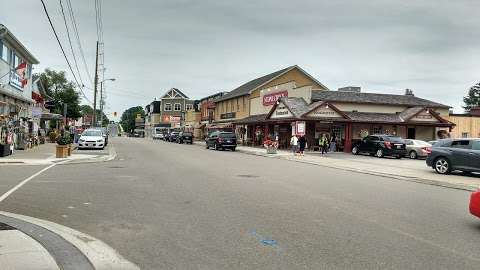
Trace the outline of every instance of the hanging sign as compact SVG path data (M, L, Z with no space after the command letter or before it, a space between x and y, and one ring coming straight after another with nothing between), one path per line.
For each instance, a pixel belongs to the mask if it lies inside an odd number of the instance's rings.
M296 135L300 136L304 136L306 131L306 122L304 121L296 121L295 123L295 127Z

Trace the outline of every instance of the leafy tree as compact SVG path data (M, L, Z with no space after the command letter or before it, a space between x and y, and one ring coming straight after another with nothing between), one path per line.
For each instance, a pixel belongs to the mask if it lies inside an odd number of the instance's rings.
M480 82L469 88L468 95L463 99L465 104L464 109L468 111L473 107L477 107L480 106Z
M58 72L47 68L45 71L39 74L35 74L35 77L40 77L46 92L49 96L53 98L52 105L53 105L50 109L51 112L63 115L64 109L63 104L67 104L67 118L76 119L82 116L80 109L80 98L79 94L75 90L74 83L67 80L64 71L60 71Z
M81 105L80 108L82 116L89 115L93 115L93 108L89 105ZM109 124L109 120L107 116L103 112L103 119L102 126L106 126ZM97 108L97 116L96 116L99 121L100 119L100 112Z
M123 112L122 116L121 117L120 123L125 131L129 132L134 129L135 129L135 122L136 116L137 114L141 114L142 118L145 116L145 112L141 106L135 106L137 107L132 107Z

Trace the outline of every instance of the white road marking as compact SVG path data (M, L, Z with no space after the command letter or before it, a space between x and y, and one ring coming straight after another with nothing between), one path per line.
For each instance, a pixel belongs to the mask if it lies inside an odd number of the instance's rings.
M64 163L64 161L61 162L52 164L29 177L24 180L8 191L1 196L0 197L0 202L1 202L18 189L34 178L39 175L58 164Z

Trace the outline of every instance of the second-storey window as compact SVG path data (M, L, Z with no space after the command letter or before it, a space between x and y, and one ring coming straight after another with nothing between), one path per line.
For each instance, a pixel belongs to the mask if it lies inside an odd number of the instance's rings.
M185 106L185 110L189 111L193 109L193 104L186 104Z
M175 103L174 106L174 111L181 111L181 104L179 103Z
M5 44L1 43L0 50L1 59L2 59L8 63L9 61L9 50L7 46Z
M172 106L171 103L165 103L164 107L164 111L171 111L172 110Z

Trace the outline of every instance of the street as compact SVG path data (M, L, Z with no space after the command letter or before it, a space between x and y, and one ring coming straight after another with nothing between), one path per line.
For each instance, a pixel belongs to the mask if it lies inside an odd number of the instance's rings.
M313 165L249 155L237 152L207 150L197 145L182 145L149 139L117 137L110 140L118 155L112 162L57 165L31 180L0 203L0 210L48 220L91 235L104 241L142 269L477 269L480 261L480 221L468 214L469 192L322 167ZM46 166L19 166L0 167L0 194Z

